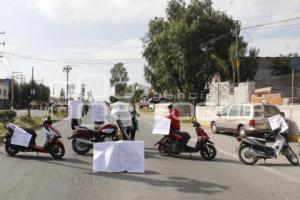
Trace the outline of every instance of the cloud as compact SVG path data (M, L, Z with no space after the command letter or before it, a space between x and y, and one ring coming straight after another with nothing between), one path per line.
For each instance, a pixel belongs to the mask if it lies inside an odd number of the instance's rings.
M299 0L288 0L290 1L282 0L263 0L265 1L259 0L252 0L248 1L242 0L215 0L213 5L216 9L220 10L225 11L234 18L242 21L242 25L245 26L258 24L290 18L300 16L299 12L300 8Z
M263 56L268 56L272 57L273 56L277 56L281 54L285 55L291 53L299 53L300 51L300 38L292 37L274 37L272 38L266 38L254 40L250 45L250 46L254 46L259 48L260 50L260 55Z
M142 48L142 41L139 39L134 39L136 38L132 39L125 40L119 43L107 48L100 51L95 54L95 57L103 59L118 58L118 59L123 58L141 58Z
M159 16L163 15L167 4L167 0L67 0L29 0L29 5L37 10L48 19L53 21L73 24L94 23L98 23L111 24L109 23L118 24L120 23L125 24L132 23L138 21L144 20L148 20L155 16Z

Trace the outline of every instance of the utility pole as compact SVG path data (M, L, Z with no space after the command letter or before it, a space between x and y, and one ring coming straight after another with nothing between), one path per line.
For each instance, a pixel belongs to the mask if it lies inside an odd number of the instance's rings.
M238 36L239 32L238 27L238 21L236 21L236 65L237 71L238 81L238 85L240 81L240 67L239 52L239 47ZM234 81L235 83L235 80Z
M66 92L67 96L66 94L67 102L67 110L68 108L68 99L69 101L68 96L68 91L69 87L68 83L69 79L69 72L73 69L71 67L67 65L68 66L66 66L63 68L63 72L66 72L67 76L67 88Z
M5 46L5 41L1 42L0 41L0 46L1 44L4 48ZM0 51L0 58L4 57L3 56L2 53L4 52ZM5 34L5 31L1 31L3 32L0 32L0 36L2 34Z
M11 108L13 108L14 104L14 84L15 74L19 74L22 72L17 72L13 71L12 73L11 88Z

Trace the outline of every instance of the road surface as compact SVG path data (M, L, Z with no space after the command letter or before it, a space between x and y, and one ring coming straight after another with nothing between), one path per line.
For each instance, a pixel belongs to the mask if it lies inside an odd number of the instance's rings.
M232 137L227 135L210 135L218 148L217 158L213 161L203 161L197 153L191 157L187 154L176 157L163 157L159 155L157 149L152 145L161 137L151 134L153 120L151 114L142 114L139 121L140 130L136 135L138 140L145 141L145 174L113 173L92 173L92 150L87 156L80 156L71 150L71 142L67 140L67 136L70 132L70 121L64 121L54 124L63 134L63 138L66 148L66 155L62 161L53 160L48 154L22 153L14 157L7 156L2 144L0 148L0 200L15 200L22 199L41 200L53 199L60 200L68 199L75 200L89 200L110 199L114 200L141 199L162 199L166 200L183 199L217 199L224 200L241 199L245 200L262 199L284 199L295 200L300 198L300 167L292 167L284 157L278 159L259 162L256 166L246 166L238 161L235 150L239 143ZM189 125L184 127L195 139L195 134ZM40 143L43 143L43 135L39 130ZM88 118L83 121L88 124Z

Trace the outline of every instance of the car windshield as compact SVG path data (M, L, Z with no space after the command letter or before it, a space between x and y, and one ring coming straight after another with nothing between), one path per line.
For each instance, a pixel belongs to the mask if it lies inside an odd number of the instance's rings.
M280 111L276 106L268 105L264 105L265 115L269 117L271 117L280 113Z

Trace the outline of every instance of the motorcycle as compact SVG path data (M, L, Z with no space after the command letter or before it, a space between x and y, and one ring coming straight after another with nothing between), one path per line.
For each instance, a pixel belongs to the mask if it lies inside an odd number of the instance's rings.
M110 141L117 141L118 139L118 131L120 128L121 132L126 132L120 120L116 120L116 125L111 123L108 123L101 125L99 129L95 131L95 130L88 129L87 127L79 127L71 133L68 137L69 140L73 139L72 140L72 147L75 152L80 155L83 155L89 152L93 147L93 143L103 142Z
M236 138L240 144L237 148L239 160L245 164L248 165L253 165L260 159L264 159L264 160L272 158L276 159L279 155L279 154L283 154L292 165L298 165L298 158L297 156L291 148L284 137L280 134L281 128L279 128L267 134L264 138L250 137L238 137ZM266 143L268 138L275 138L275 143L271 146L267 146Z
M195 153L200 152L200 154L204 160L212 160L216 157L217 151L215 147L213 142L211 142L209 137L206 132L202 129L200 123L199 123L195 121L193 123L193 127L195 127L195 130L198 138L195 147L188 146L187 144L189 140L192 137L187 133L185 132L171 131L170 134L165 136L154 145L155 146L159 145L158 146L158 150L160 154L161 155L165 156L172 155L177 155L181 153Z
M49 153L52 157L56 159L60 159L64 156L65 152L64 143L63 145L62 141L58 139L62 137L60 133L57 129L52 126L52 122L50 118L49 118L44 121L43 126L45 131L46 137L46 141L44 146L37 146L35 140L37 136L36 132L32 129L22 128L24 130L28 133L32 135L31 138L30 142L28 147L25 147L17 145L11 144L12 137L14 133L14 131L17 126L13 124L9 123L7 126L8 132L5 137L4 141L5 145L5 149L8 155L11 156L15 156L17 153L22 152L30 152L45 153Z

